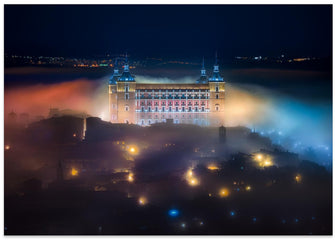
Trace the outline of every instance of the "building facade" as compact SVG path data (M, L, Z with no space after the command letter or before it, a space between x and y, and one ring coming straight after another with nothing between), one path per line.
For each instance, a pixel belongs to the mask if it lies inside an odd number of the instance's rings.
M127 58L121 75L115 63L114 72L109 82L109 114L111 123L130 123L145 126L156 123L171 121L176 124L194 124L204 126L218 126L223 125L224 115L225 87L225 82L219 71L219 66L216 60L211 76L207 78L204 62L201 71L201 77L192 84L187 84L183 83L179 84L159 83L136 83L134 76L130 73L129 68L128 60Z

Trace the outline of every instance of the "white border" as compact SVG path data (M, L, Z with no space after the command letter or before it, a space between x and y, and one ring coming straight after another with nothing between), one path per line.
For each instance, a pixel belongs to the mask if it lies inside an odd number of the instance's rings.
M209 0L205 2L197 0L183 0L182 2L179 0L171 0L167 1L159 0L128 0L123 2L119 1L97 0L93 2L85 0L77 1L79 0L52 0L48 1L36 0L25 1L19 0L5 0L1 10L2 15L0 19L0 23L1 33L4 33L4 4L276 4L329 4L333 4L333 1L320 0L316 2L311 0L296 0L292 1L288 0L284 0L273 2L266 1L240 0L231 1ZM77 239L81 238L94 239L98 237L118 239L131 238L143 239L152 238L178 239L181 238L202 238L200 239L209 238L235 239L250 238L272 238L281 239L310 238L324 238L326 237L314 236L226 236L221 236L148 236L25 236L26 239L34 239L67 238ZM2 209L4 209L4 164L4 152L3 150L1 160L1 166L0 177L2 180L0 187L1 194L0 199ZM1 119L2 131L4 128L4 82L1 83ZM4 34L0 34L1 38L1 56L0 60L1 68L1 76L4 77ZM3 210L0 220L0 238L4 238L4 221ZM17 239L22 238L17 236L6 236L7 239ZM1 139L1 146L4 146L4 134ZM333 232L335 227L334 220L334 210L333 213ZM333 94L333 112L334 114L334 100L335 98ZM334 158L334 147L335 145L333 140L333 160ZM333 122L333 137L335 132L334 127L334 119ZM334 17L333 19L333 35L334 33ZM333 57L333 71L334 69L334 55ZM333 93L335 89L333 81ZM333 194L335 188L333 182ZM333 80L334 78L334 71L333 73Z

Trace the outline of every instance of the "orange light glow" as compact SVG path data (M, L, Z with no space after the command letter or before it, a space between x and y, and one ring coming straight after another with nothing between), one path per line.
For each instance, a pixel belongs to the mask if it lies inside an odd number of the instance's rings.
M138 153L138 149L137 146L133 145L129 145L131 146L128 146L128 152L133 155L137 154Z
M207 168L207 169L212 171L219 170L219 167L218 166L214 164L210 164Z
M143 206L144 205L146 205L148 201L147 202L147 198L143 197L140 197L138 201L139 204Z
M5 145L5 150L9 150L10 149L10 145Z
M72 168L71 173L72 176L78 176L78 170L77 170L74 168Z
M197 186L199 183L199 181L195 178L191 177L193 178L188 179L188 181L189 185L193 186Z
M229 190L226 188L222 188L219 192L220 197L228 197L229 195Z
M131 182L133 182L134 181L134 177L132 173L129 173L128 177L128 181Z
M295 179L297 183L300 183L302 179L301 175L299 174L295 176Z

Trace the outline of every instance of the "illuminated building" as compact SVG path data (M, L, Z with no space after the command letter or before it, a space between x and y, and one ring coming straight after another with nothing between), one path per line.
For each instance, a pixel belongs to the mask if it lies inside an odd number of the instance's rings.
M137 83L134 76L130 73L127 56L122 75L115 64L114 72L109 82L109 107L110 121L113 123L126 123L137 124L143 126L147 126L151 124L172 121L176 124L194 124L204 126L218 126L223 125L225 90L225 83L219 72L219 66L216 59L212 75L208 79L203 61L200 78L194 83L189 84L183 83L178 84L174 83Z

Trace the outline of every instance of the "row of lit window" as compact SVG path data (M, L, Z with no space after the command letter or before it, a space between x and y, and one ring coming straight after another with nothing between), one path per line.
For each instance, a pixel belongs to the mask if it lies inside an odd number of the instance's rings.
M182 115L180 118L185 118L185 120L188 116L189 119L203 119L206 117L203 115L199 115L197 114L192 117L192 115ZM171 115L167 116L168 115L164 116L166 115L161 115L161 117L162 119L169 118L171 119L172 117ZM147 118L151 119L152 117L152 115L148 115L147 117L143 115L141 115L141 118ZM154 119L159 119L159 117L160 116L156 115L155 114ZM176 119L180 117L177 116L179 115L175 115L174 119L175 118Z
M149 107L146 109L145 107L141 107L141 109L136 111L145 112L206 112L205 107L197 108L199 107L191 108L193 107L184 108L186 107L179 108L177 107L173 108L171 107L167 108L163 107L160 109L158 109L158 107L153 108ZM217 107L216 105L216 111L220 110L219 109L218 105ZM126 111L128 111L127 109L126 107Z
M146 92L159 93L164 92L168 94L171 94L177 92L181 93L181 92L185 93L183 92L195 92L206 93L210 91L208 90L199 90L189 89L185 89L181 90L183 89L169 90L158 90L160 89L152 90L141 90L137 89L136 92L141 93Z
M174 122L176 124L183 123L181 124L186 123L192 123L202 125L208 125L208 122L204 120L200 121L199 121L196 119L189 121L191 120L183 120L179 121L178 119L174 119L173 123ZM143 125L149 124L149 125L154 123L165 122L166 122L166 119L162 119L161 121L156 119L154 120L150 119L146 121L146 120L143 119L139 121L138 124Z
M152 106L152 102L147 102L147 106ZM154 102L154 106L159 106L159 103L158 102ZM173 106L173 104L174 103L170 102L169 101L168 106ZM140 104L141 106L145 106L145 102L141 102ZM162 106L166 106L166 102L162 102L161 104ZM192 106L193 105L192 102L188 102L188 106ZM181 106L185 106L186 104L187 103L183 102L182 101ZM175 106L179 106L179 102L175 102L174 106L175 104ZM200 104L197 102L194 103L195 107L196 106ZM201 105L204 106L205 104L205 102L201 102Z
M144 95L139 96L137 95L134 97L137 99L187 99L185 98L192 99L208 99L209 96L207 95L189 95L188 96L182 95L173 95L175 96L169 95L161 95L163 96L157 95L150 95L150 94L146 96Z

